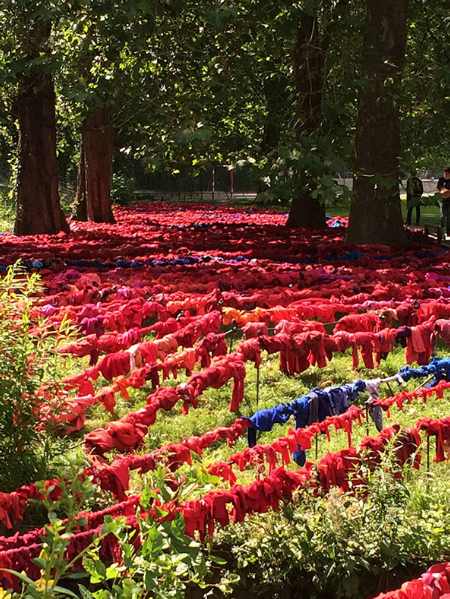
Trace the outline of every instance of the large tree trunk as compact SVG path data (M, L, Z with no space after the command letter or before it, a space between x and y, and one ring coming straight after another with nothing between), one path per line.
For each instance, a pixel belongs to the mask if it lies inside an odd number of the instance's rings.
M261 151L266 155L277 150L279 145L282 126L283 121L288 111L289 103L289 94L288 90L289 80L280 73L276 73L272 72L264 81L264 89L266 101L266 109L267 113L264 126L263 137L261 143ZM273 68L275 72L277 67L274 63Z
M86 186L85 167L85 163L84 146L82 141L80 148L80 155L77 176L77 184L75 200L76 211L75 214L75 219L79 221L84 221L84 222L88 220L87 215Z
M61 208L58 187L58 179L56 143L55 94L51 73L35 72L21 78L15 103L15 107L19 123L19 133L18 152L19 166L17 190L17 209L14 229L15 235L42 234L54 234L60 231L69 232L69 227ZM50 26L41 24L36 27L33 33L38 53L41 43L50 36Z
M83 121L82 134L84 153L85 183L85 191L87 206L87 215L89 220L100 223L115 223L111 205L112 166L113 152L113 129L111 123L108 108L97 108Z
M358 104L354 188L355 198L351 208L347 243L365 244L395 244L403 241L403 229L398 182L400 146L399 115L397 100L400 91L402 70L405 61L407 0L366 0L366 24L363 55L363 76L367 77L369 84L360 90Z
M297 139L301 141L303 137L318 134L321 125L325 70L324 54L318 29L317 15L303 13L297 29L296 42L294 57L295 85L297 97L296 106L297 125L296 132ZM303 227L325 227L325 205L311 195L315 188L314 180L308 178L306 174L301 176L297 195L293 198L291 210L286 225L292 228Z

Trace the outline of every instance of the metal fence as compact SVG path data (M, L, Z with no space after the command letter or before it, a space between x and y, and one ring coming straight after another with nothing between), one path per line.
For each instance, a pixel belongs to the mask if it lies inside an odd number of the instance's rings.
M217 165L194 172L193 168L183 167L177 172L158 171L147 173L137 168L134 174L135 184L138 191L136 196L144 198L149 197L156 199L170 198L184 201L193 199L225 201L239 198L254 197L258 191L258 183L252 179L250 168L235 169L228 165ZM72 173L60 173L58 177L59 191L66 201L73 201L76 191L76 176ZM420 173L424 186L425 193L432 193L436 188L436 182L442 173ZM0 159L0 187L7 187L11 177L11 168L8 162ZM353 185L353 172L345 172L335 177L337 182L352 189ZM402 187L407 183L404 179Z
M254 195L257 191L257 185L251 178L249 169L242 169L236 170L226 165L218 165L207 169L203 169L198 172L185 168L176 173L166 172L158 172L138 174L136 178L138 189L162 193L177 197L181 199L212 197L224 196L230 198L237 196Z
M58 185L60 193L70 200L74 199L76 190L76 178L73 174L60 173L58 176ZM12 175L12 170L10 164L4 160L0 160L0 187L7 188L10 183Z

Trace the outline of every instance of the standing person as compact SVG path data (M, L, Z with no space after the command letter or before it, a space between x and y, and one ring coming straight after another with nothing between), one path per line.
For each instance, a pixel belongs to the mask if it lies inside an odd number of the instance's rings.
M416 225L419 225L420 219L420 211L421 197L423 194L423 186L422 182L415 171L412 171L408 179L406 187L407 195L407 215L406 224L409 225L411 224L412 213L414 208L416 209Z
M441 219L440 222L441 227L443 227L445 222L446 228L446 233L450 235L450 167L445 167L443 177L439 178L437 185L437 189L442 196L442 201L439 202L440 206Z

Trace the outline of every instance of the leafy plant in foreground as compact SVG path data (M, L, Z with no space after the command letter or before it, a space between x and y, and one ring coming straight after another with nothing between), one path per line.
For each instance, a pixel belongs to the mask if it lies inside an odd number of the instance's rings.
M40 315L37 304L37 297L42 293L43 287L38 273L28 274L17 264L8 268L0 283L0 489L6 492L22 484L46 477L52 451L52 434L45 427L41 427L41 407L50 401L56 410L62 389L59 383L64 376L63 367L65 363L57 351L59 345L66 342L70 333L70 327L67 321L63 321L59 330L48 327Z
M87 525L87 521L80 513L85 503L93 499L95 488L90 477L83 480L77 474L58 483L62 493L56 500L51 497L54 487L40 486L48 513L49 524L45 526L45 532L41 554L33 561L40 567L40 578L34 581L23 573L6 570L7 574L17 576L23 583L22 593L0 590L0 597L44 599L55 599L65 597L81 597L85 599L130 599L134 598L183 599L188 585L195 585L204 589L217 588L223 593L230 592L231 584L239 579L236 575L226 575L222 570L214 575L214 582L205 581L211 574L213 564L221 568L225 562L211 555L210 547L186 536L183 516L179 511L174 517L172 511L178 503L201 492L206 492L211 481L206 474L193 470L186 476L181 484L172 482L168 485L165 480L165 469L161 467L154 476L160 482L160 490L152 491L147 486L141 498L141 503L136 512L136 526L129 523L125 517L113 518L106 516L99 534L94 534L89 545L70 560L67 556L67 550L78 527ZM107 535L115 535L120 547L120 559L113 563L103 563L101 556L101 547ZM74 585L79 578L88 578L89 582L84 584L76 584L76 593ZM57 514L62 510L68 515L64 522Z
M307 596L313 599L373 597L381 591L400 586L401 582L417 575L429 565L449 558L450 526L449 488L442 477L430 478L405 466L400 479L393 452L388 451L382 458L382 466L371 473L362 466L361 471L367 479L366 486L359 486L356 493L343 493L335 487L324 498L306 490L298 491L294 505L286 505L282 512L256 516L251 521L224 529L218 538L233 553L235 561L234 571L239 574L244 588L252 588L253 596L279 598L286 596L294 586L299 596ZM442 466L448 473L448 464Z

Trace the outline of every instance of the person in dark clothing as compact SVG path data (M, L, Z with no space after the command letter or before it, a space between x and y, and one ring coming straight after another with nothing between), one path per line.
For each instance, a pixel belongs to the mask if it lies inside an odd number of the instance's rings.
M406 224L409 225L411 224L412 213L414 208L416 209L416 225L419 225L420 219L420 213L421 197L423 194L423 185L421 180L417 176L416 172L411 172L406 186L407 194L407 215Z
M444 168L444 176L439 179L437 185L437 189L442 196L442 201L439 202L440 204L441 217L440 224L443 228L445 223L447 235L450 235L450 167Z

